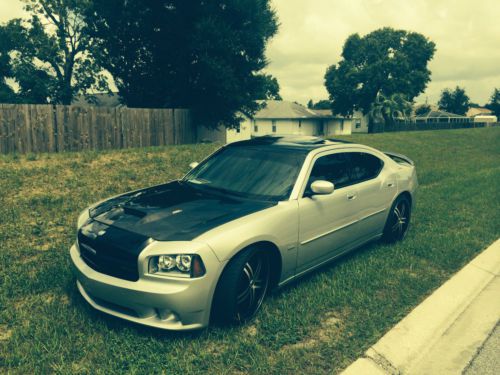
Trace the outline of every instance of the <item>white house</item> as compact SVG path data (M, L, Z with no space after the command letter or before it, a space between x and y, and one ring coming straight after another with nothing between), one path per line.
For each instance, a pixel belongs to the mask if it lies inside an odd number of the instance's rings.
M352 118L353 123L352 126L352 133L368 133L368 126L369 120L368 116L363 114L362 111L354 111Z
M252 119L245 117L238 128L234 129L228 129L226 135L227 143L249 139L253 137L273 134L316 135L327 137L343 134L351 134L353 123L360 120L356 118L346 118L332 115L331 111L315 110L309 109L297 103L286 101L267 100L263 108L256 113Z

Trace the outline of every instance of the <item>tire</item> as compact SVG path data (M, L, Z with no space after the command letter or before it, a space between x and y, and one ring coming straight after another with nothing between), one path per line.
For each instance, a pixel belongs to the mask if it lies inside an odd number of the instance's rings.
M222 274L217 285L212 305L212 322L223 325L244 323L252 319L259 310L268 290L270 279L270 263L268 254L264 251L255 247L251 247L237 254L226 267Z
M404 239L407 233L409 227L411 216L411 204L409 200L405 195L400 195L394 202L389 213L385 226L383 236L383 240L388 243L394 243L400 241Z

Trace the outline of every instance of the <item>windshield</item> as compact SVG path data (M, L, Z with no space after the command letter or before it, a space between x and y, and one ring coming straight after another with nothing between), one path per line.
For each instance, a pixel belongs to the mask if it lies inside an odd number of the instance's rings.
M246 147L228 147L222 149L186 176L185 181L201 186L207 187L249 198L269 200L280 200L288 198L293 188L296 179L307 153L297 150L282 149L274 150Z

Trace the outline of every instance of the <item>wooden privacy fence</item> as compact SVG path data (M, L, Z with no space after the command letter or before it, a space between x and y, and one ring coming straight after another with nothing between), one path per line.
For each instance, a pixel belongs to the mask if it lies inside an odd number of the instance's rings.
M60 152L65 151L95 150L168 145L176 144L195 143L197 139L196 129L191 118L190 110L184 109L139 109L123 107L116 108L54 105L40 105L0 104L0 153Z

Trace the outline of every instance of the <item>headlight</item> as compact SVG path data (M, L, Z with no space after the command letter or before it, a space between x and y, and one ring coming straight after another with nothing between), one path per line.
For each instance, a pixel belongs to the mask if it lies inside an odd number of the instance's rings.
M81 228L90 218L90 216L89 209L87 208L80 213L77 223L77 230Z
M194 278L203 276L206 271L203 263L199 255L185 254L173 254L169 255L154 256L149 259L148 272L154 275L160 275L178 277L189 277Z

